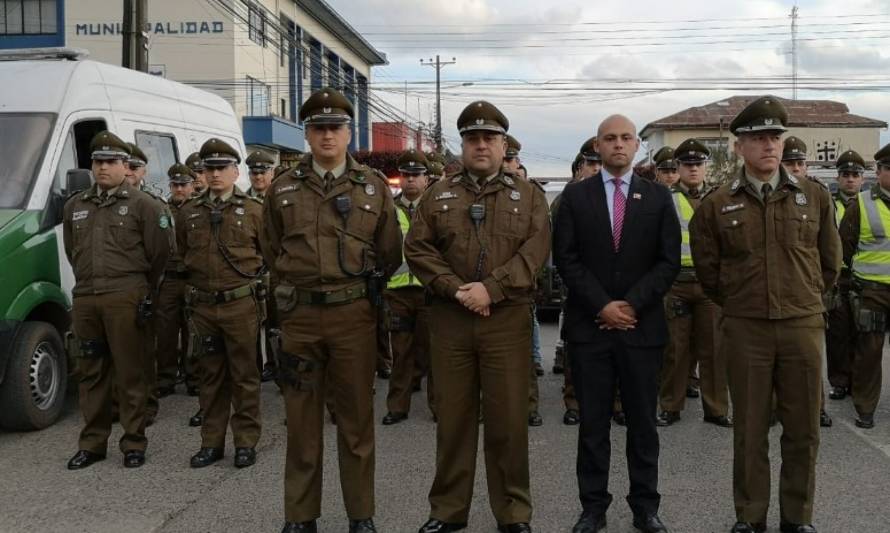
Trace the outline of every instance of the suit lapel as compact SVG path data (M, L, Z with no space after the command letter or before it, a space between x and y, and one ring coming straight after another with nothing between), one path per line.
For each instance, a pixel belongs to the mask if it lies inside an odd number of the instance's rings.
M598 173L596 176L589 178L584 182L587 186L587 191L586 198L592 208L592 212L595 219L595 227L600 233L600 237L611 247L613 242L612 237L612 227L608 209L602 175Z

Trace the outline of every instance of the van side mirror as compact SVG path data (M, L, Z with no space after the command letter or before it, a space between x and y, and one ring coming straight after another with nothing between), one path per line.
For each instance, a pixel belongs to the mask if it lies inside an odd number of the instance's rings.
M73 193L85 190L91 187L93 181L91 171L86 169L78 169L69 169L66 174L66 187L65 194L70 195Z

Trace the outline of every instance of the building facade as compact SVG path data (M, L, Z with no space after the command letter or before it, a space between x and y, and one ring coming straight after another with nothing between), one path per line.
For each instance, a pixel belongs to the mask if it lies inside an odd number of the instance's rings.
M212 91L228 100L242 120L245 144L289 151L305 150L303 131L297 117L299 107L312 91L325 86L338 87L353 102L356 112L351 150L371 149L371 98L369 87L372 66L386 64L386 57L367 42L344 19L322 0L149 0L148 5L148 23L144 30L148 36L150 73ZM116 0L1 0L0 5L0 48L60 46L88 49L91 59L121 65L123 2Z
M833 167L838 156L848 149L857 150L868 162L880 147L880 132L889 125L883 121L852 114L845 103L823 100L788 100L779 98L789 112L789 135L797 136L808 145L809 164L815 167L822 166ZM735 116L758 96L735 96L727 99L687 109L647 124L640 132L641 139L647 143L650 157L663 146L675 147L688 138L695 138L704 142L712 151L722 150L729 154L736 138L729 132L729 125Z

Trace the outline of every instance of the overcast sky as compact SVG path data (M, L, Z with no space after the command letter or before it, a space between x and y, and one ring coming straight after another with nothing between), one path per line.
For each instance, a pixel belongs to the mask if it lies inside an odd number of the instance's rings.
M641 128L649 122L691 106L707 104L733 94L771 93L791 98L791 88L746 91L736 88L757 83L788 85L792 70L790 16L794 1L751 0L744 2L688 0L618 2L563 0L557 4L538 0L326 0L333 7L389 59L389 65L373 69L374 94L386 100L394 109L405 112L404 80L409 80L408 120L432 121L433 85L418 85L434 79L434 69L419 65L419 59L441 54L445 60L455 56L457 63L443 69L443 131L452 149L457 149L455 119L464 105L481 96L499 106L511 121L510 131L523 143L523 160L533 176L568 175L568 166L583 141L595 133L598 122L611 113L626 113ZM801 83L831 90L800 90L799 98L831 99L846 102L854 113L890 122L890 29L890 8L885 0L801 0L799 6L798 64ZM852 80L867 90L836 90L840 80ZM564 81L540 85L547 80L578 80L583 89ZM692 90L727 85L729 90ZM890 141L887 131L882 133L882 143ZM663 90L680 86L685 90Z

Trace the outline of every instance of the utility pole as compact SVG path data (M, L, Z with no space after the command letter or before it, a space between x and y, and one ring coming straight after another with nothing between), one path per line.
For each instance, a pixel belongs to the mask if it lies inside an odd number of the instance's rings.
M797 101L798 95L798 62L797 39L797 28L798 12L799 8L795 5L792 9L790 17L791 19L791 32L792 46L791 50L792 58L792 99Z
M456 58L452 57L452 61L446 62L440 61L440 56L436 54L435 61L429 59L428 61L420 60L421 65L433 67L436 71L436 122L434 136L437 151L441 152L443 148L442 139L441 114L441 95L440 82L441 78L440 74L442 68L456 63Z
M128 68L144 72L148 72L148 34L146 30L147 22L147 0L123 0L123 21L122 66Z

